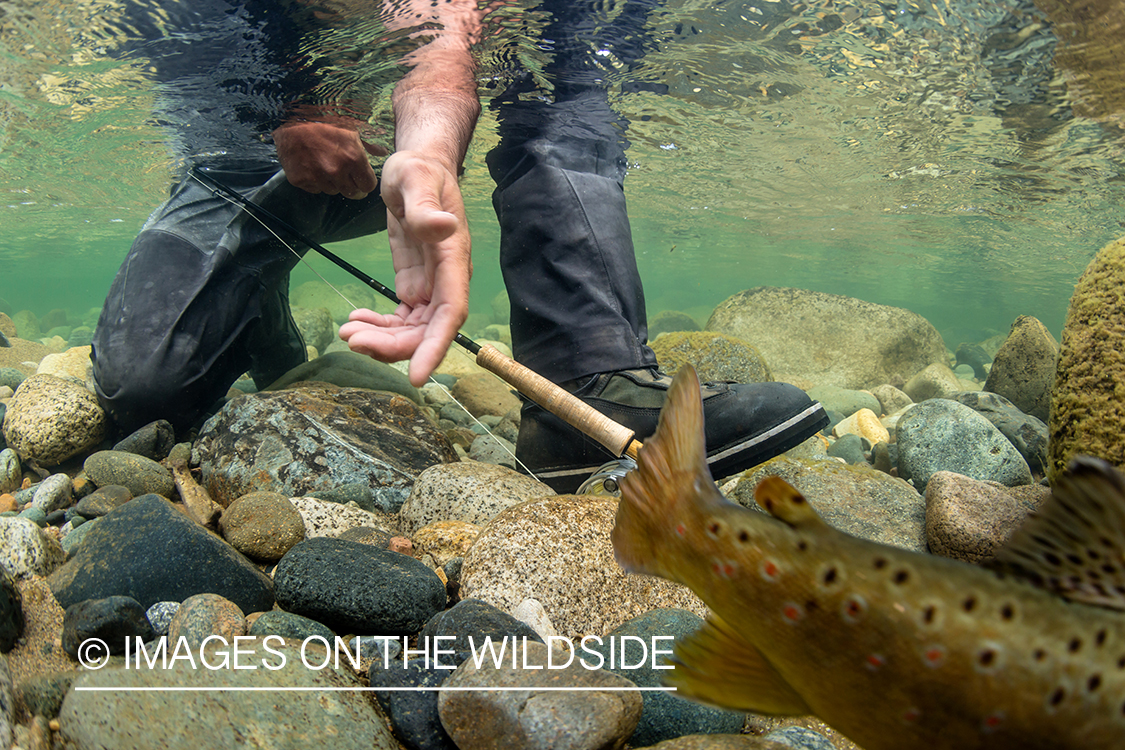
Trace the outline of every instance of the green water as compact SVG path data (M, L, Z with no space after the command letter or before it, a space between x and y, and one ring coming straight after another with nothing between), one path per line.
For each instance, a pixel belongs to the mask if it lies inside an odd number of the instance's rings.
M802 287L910 309L930 319L951 345L1006 331L1017 315L1033 314L1059 335L1073 284L1096 250L1125 232L1120 134L1074 113L1076 70L1058 68L1053 22L1028 2L875 3L672 0L649 20L656 46L640 67L613 81L615 106L631 122L627 195L650 314L666 309L685 310L704 323L709 310L733 293L759 285ZM64 308L78 321L97 308L137 229L166 193L171 165L162 130L150 122L153 94L142 70L102 54L109 31L101 25L113 2L62 0L56 3L6 3L0 14L0 299L13 311ZM486 107L462 182L475 243L471 310L484 313L502 285L485 155L497 137ZM511 25L481 45L481 81L488 82L514 50L534 68L537 48L510 24L521 11L509 8L501 20ZM334 247L350 261L387 283L394 279L383 236ZM668 86L664 95L620 86L635 78ZM337 286L350 280L321 261L316 269ZM318 278L304 267L295 273L294 285Z

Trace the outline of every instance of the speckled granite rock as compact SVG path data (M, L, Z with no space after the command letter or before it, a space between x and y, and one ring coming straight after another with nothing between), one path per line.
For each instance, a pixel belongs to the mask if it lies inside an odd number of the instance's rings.
M819 385L836 385L848 388L867 388L892 381L894 376L906 379L932 363L945 361L945 345L938 331L921 316L907 310L870 303L853 298L794 288L758 287L733 295L718 306L706 326L707 330L728 334L752 343L768 361L775 378L785 382L807 381Z
M464 556L481 531L481 526L461 521L439 521L427 525L416 530L410 537L418 552L431 555L437 565L442 566L451 559Z
M1019 316L1014 322L1008 337L996 355L983 390L996 393L1009 399L1018 409L1045 422L1048 418L1059 350L1058 343L1042 323L1031 316Z
M322 307L311 308L295 307L291 309L295 322L305 342L321 352L336 340L337 327L328 310Z
M461 462L435 466L423 472L416 481L410 496L399 512L404 531L410 533L435 521L461 521L482 525L503 510L527 499L554 495L553 490L548 486L509 468L475 462Z
M493 750L499 747L566 750L586 750L621 748L632 733L641 714L642 702L639 694L631 691L597 692L533 692L538 686L603 687L628 687L632 685L627 679L602 670L587 670L576 661L565 669L540 670L483 665L478 669L471 660L460 666L444 684L448 687L494 686L527 687L527 691L494 692L482 691L443 692L438 700L441 722L460 750ZM521 643L521 664L548 664L548 648L540 642ZM555 663L562 663L567 656L555 652Z
M239 665L256 665L258 669L235 669L232 657L227 659L225 668L209 669L180 659L165 669L106 669L81 675L75 687L241 687L255 690L235 692L71 691L66 697L59 717L61 737L73 750L146 750L183 747L210 748L256 747L305 748L322 747L330 736L333 750L401 750L366 693L348 690L363 686L345 665L312 670L303 666L299 645L280 645L272 641L268 652L259 644L240 644ZM208 664L223 665L222 644L212 642L204 656ZM313 643L307 647L307 661L315 667L330 656ZM291 687L314 688L307 691L283 691ZM264 664L283 665L280 669L264 668Z
M1125 357L1119 332L1125 329L1125 238L1110 243L1097 253L1076 284L1063 328L1048 424L1050 436L1049 445L1048 476L1053 480L1075 456L1084 454L1104 459L1120 469L1125 468L1125 439L1121 427L1125 422L1125 402L1120 387L1125 380Z
M174 644L183 639L194 649L198 648L206 638L212 635L220 636L227 644L233 644L236 636L246 635L246 624L243 611L232 602L216 594L204 593L192 596L183 601L170 622L168 634L170 641Z
M1013 445L1024 458L1033 472L1041 475L1046 472L1048 441L1048 427L1041 419L1021 412L1011 401L998 394L981 391L958 393L953 399L973 409L990 421Z
M95 396L82 386L56 376L43 374L31 376L22 383L8 404L3 424L5 441L23 457L33 459L45 466L54 466L95 446L106 436L107 419Z
M894 413L913 402L911 398L901 390L890 384L882 384L872 389L872 393L878 400L881 406L881 413L887 415Z
M202 484L219 504L225 506L234 498L257 490L270 490L291 496L301 496L308 492L363 481L375 488L375 503L383 510L394 513L407 497L416 476L432 465L459 460L451 445L408 398L377 391L312 384L298 388L243 396L230 402L205 424L194 447L193 460L202 468Z
M144 456L132 453L119 451L100 451L88 457L83 464L84 470L92 482L98 486L117 485L126 487L135 497L147 494L156 494L166 498L174 498L175 488L171 472L160 464Z
M851 466L832 460L797 460L782 456L774 459L748 472L734 485L725 484L724 489L729 499L751 508L758 508L752 492L759 482L767 476L778 476L794 486L829 524L853 535L886 544L916 551L925 551L924 527L925 517L924 498L906 482L865 466Z
M937 554L974 563L987 562L1026 519L1050 494L1050 490L1040 485L1028 485L1012 488L993 482L976 480L952 472L940 471L932 475L926 487L926 535L930 551Z
M509 613L526 598L538 598L561 636L580 637L588 633L604 634L629 619L656 607L682 607L703 615L706 608L687 588L657 578L626 575L615 561L609 536L616 516L617 498L567 495L534 499L507 509L487 524L466 556L462 567L460 597L479 598Z
M382 524L382 517L374 515L352 504L344 505L311 497L296 497L290 499L291 504L295 507L303 519L306 538L323 537L338 537L349 529L364 527L373 527L380 528Z
M48 535L37 525L26 518L10 517L0 517L0 564L17 578L30 575L47 576L65 562L66 555L58 541L53 537Z
M716 381L729 381L743 383L770 382L773 377L768 365L758 349L745 341L722 333L703 332L694 328L694 332L678 332L665 334L650 344L663 371L673 376L683 364L693 364L701 382Z

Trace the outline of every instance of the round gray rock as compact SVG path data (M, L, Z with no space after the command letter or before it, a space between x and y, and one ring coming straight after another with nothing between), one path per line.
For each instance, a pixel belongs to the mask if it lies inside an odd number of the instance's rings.
M147 494L156 494L166 498L174 497L175 487L171 472L159 463L142 455L120 451L100 451L89 456L84 463L83 468L90 480L97 486L118 485L125 487L136 497Z
M923 492L930 477L938 471L950 471L980 480L994 481L1007 486L1031 484L1032 478L1028 464L1008 439L988 420L969 407L949 399L930 399L914 406L897 424L897 440L899 448L899 468L903 475L912 478L917 489Z

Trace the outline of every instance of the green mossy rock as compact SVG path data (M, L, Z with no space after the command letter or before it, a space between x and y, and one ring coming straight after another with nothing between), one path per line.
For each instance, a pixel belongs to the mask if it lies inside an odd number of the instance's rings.
M669 332L650 343L663 370L669 374L674 374L686 362L694 366L702 382L727 380L740 383L771 382L773 377L765 360L755 347L737 338L724 334L709 332Z
M1094 258L1076 284L1063 330L1049 419L1048 476L1053 481L1073 456L1081 454L1103 458L1119 468L1125 466L1125 441L1121 428L1125 421L1125 288L1125 237L1105 246Z

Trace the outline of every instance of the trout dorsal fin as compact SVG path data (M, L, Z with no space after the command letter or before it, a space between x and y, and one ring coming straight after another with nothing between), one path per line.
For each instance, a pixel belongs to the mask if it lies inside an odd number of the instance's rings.
M763 479L755 488L754 495L759 505L770 514L794 528L806 528L827 527L826 523L798 490L778 476L770 476Z
M681 696L721 708L781 715L804 715L812 712L798 693L793 689L760 652L712 612L701 628L676 644L672 661L676 669L665 676L664 682L676 688Z
M1103 460L1080 456L1072 461L1067 470L1056 482L1051 495L996 554L996 562L1001 566L1011 567L1068 600L1125 611L1125 477Z

